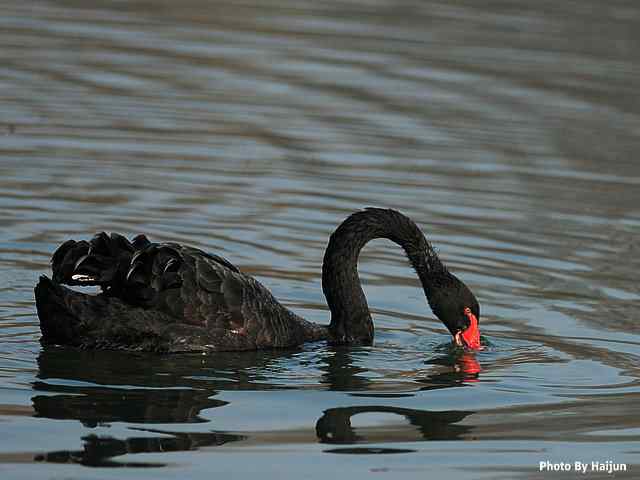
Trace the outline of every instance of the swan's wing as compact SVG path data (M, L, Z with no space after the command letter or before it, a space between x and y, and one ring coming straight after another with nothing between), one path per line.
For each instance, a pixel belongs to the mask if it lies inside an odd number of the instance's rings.
M126 280L128 284L139 284L140 288L132 290L140 296L131 300L147 305L152 308L169 313L187 325L195 325L218 331L234 331L242 333L246 322L242 307L245 287L251 280L239 272L235 266L222 257L204 252L198 249L174 244L154 244L133 256Z
M325 330L298 317L279 303L265 286L251 277L243 274L232 264L222 257L204 252L198 249L170 243L151 244L131 257L130 268L126 275L127 292L123 295L129 302L166 313L177 319L175 330L170 335L174 343L184 338L187 343L206 342L207 348L218 350L242 350L271 347L287 347L301 344L306 340L325 338Z
M175 243L151 243L142 235L130 242L116 233L109 236L103 233L95 236L90 242L69 240L62 245L52 257L54 283L100 285L105 292L91 300L81 297L86 308L76 309L76 314L98 335L113 336L105 330L122 332L128 338L135 339L138 333L151 331L165 342L169 351L196 350L242 350L299 345L306 339L326 338L326 330L303 320L281 305L263 285L251 277L242 273L225 258Z
M242 291L249 278L240 273L238 268L222 257L193 248L174 243L151 243L145 236L138 236L131 242L121 235L99 233L90 242L69 240L58 248L52 258L53 282L71 285L100 285L108 297L116 297L132 307L141 307L147 310L155 310L174 318L175 322L217 329L242 329L244 322L242 311Z

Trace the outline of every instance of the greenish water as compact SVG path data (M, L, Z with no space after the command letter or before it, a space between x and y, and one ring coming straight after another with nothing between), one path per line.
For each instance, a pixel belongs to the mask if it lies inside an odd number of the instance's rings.
M4 478L209 478L213 476L279 478L371 477L422 478L441 473L458 478L611 478L605 473L539 472L539 461L627 463L626 479L640 472L640 333L636 308L640 299L640 107L639 6L634 2L347 2L63 1L1 1L0 28L0 476ZM329 322L319 280L328 235L348 213L367 205L394 207L420 224L451 269L473 289L481 304L481 327L488 349L464 356L450 349L448 333L430 311L402 252L390 242L374 241L365 249L359 267L377 330L373 347L336 349L321 342L290 351L164 356L42 348L32 289L57 245L69 237L84 238L103 230L187 243L223 255L267 285L281 301L312 321Z

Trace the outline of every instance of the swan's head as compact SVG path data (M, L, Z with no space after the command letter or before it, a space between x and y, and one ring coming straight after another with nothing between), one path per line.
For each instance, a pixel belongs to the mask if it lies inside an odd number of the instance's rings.
M474 350L481 349L479 325L480 313L479 305L474 295L462 281L451 275L453 282L438 289L431 296L429 302L435 314L445 325L453 337L455 344Z

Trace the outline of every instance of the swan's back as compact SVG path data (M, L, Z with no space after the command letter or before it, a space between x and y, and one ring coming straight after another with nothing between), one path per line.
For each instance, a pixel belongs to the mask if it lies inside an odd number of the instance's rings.
M43 276L36 288L36 300L44 342L68 344L92 348L118 348L163 351L251 350L258 348L290 346L300 344L307 339L311 325L282 306L261 283L246 275L224 258L193 248L174 243L153 243L141 235L130 241L121 235L100 233L89 242L69 240L60 246L52 258L53 281ZM99 285L103 291L97 295L88 295L67 288L61 285Z

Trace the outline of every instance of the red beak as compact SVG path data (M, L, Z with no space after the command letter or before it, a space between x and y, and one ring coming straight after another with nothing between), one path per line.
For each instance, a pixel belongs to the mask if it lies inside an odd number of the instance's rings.
M481 347L480 338L480 334L478 326L478 320L469 308L465 308L464 313L469 320L469 327L465 330L457 335L462 339L468 348L475 350L479 350Z

